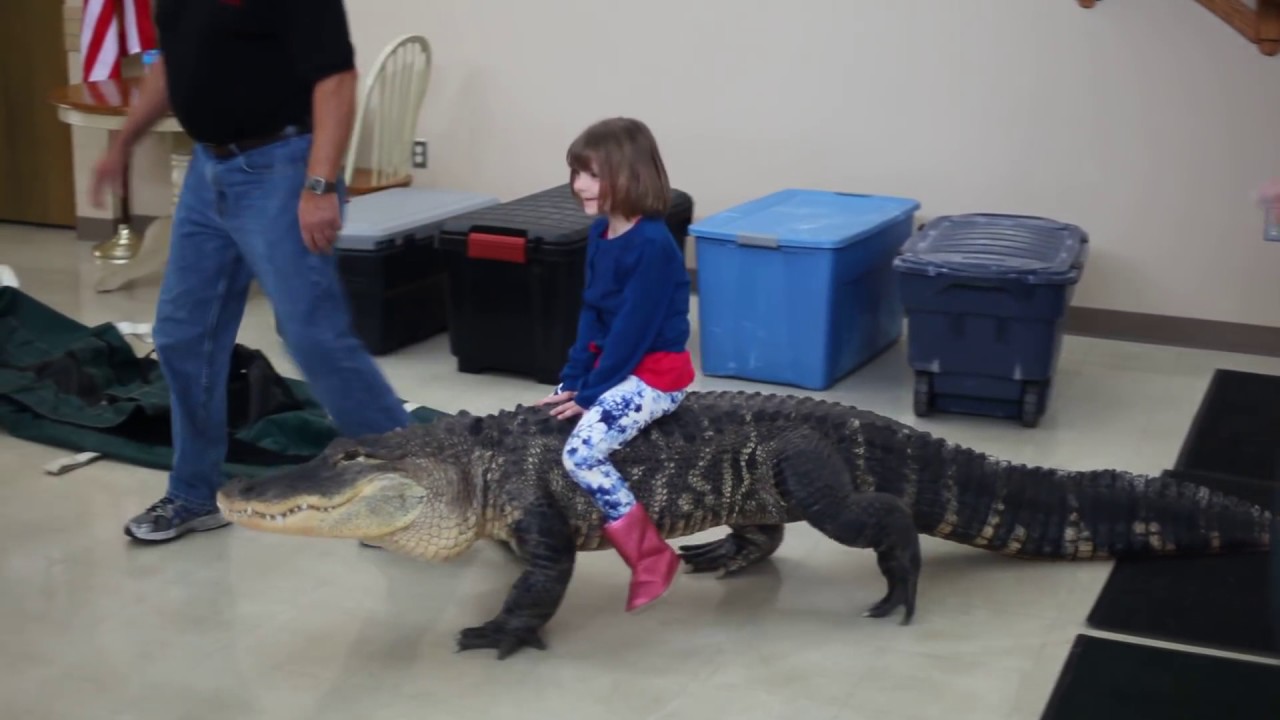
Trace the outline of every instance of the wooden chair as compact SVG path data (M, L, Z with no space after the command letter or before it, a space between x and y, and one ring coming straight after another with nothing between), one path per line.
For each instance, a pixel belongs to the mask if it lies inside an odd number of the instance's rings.
M430 43L422 35L405 35L394 41L383 50L365 87L359 104L345 163L344 180L352 197L390 188L410 186L412 180L411 168L412 142L429 81L432 59ZM367 166L357 166L357 155L366 131L366 123L371 123Z

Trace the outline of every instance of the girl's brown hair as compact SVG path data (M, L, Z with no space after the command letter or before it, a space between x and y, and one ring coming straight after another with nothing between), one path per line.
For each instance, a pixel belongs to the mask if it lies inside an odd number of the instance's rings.
M595 173L601 182L599 202L600 211L625 217L650 216L665 216L670 202L670 186L666 170L653 135L643 122L630 118L618 117L601 120L587 128L573 141L567 152L567 162L570 168L570 184L575 180L579 172Z

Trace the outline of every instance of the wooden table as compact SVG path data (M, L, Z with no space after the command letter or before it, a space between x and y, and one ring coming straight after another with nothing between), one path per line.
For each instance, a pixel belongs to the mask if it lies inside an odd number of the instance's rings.
M141 78L126 78L79 84L57 88L48 99L57 109L59 119L71 125L115 131L122 129L129 109L137 99ZM98 293L116 290L133 281L154 273L162 272L168 257L172 219L172 215L155 219L144 231L137 255L125 262L98 262L94 288ZM171 211L176 205L190 160L190 145L183 129L173 115L166 115L152 129L168 138L170 155Z

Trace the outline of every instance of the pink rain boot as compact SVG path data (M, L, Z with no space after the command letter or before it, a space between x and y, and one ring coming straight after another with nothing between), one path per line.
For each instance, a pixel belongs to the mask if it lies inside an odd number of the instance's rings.
M660 598L671 586L679 570L680 558L666 542L641 505L637 503L627 514L603 528L604 535L631 569L632 573L626 611L632 612Z

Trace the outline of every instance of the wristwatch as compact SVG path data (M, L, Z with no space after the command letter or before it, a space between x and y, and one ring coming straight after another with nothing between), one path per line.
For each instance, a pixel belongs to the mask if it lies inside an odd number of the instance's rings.
M305 185L305 189L318 195L337 192L337 183L318 176L308 178Z

